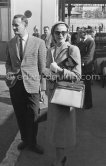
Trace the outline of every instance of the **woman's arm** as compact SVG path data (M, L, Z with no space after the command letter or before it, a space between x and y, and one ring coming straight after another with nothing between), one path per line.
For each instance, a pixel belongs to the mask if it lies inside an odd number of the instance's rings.
M80 80L81 78L81 57L79 49L77 46L73 46L73 47L69 49L73 49L71 51L71 55L70 56L74 58L74 56L76 60L76 64L73 68L72 70L70 65L70 68L66 69L65 67L64 70L63 75L64 79L71 80Z

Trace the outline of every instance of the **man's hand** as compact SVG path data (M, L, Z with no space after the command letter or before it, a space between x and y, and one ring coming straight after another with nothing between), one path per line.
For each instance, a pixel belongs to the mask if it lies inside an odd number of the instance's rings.
M6 78L7 80L11 80L11 81L15 79L14 73L13 72L9 72L6 74Z
M40 102L44 102L45 98L45 91L40 91Z

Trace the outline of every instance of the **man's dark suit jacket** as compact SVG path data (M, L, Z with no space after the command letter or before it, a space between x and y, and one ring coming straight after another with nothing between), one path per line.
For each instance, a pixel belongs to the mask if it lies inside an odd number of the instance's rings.
M84 66L83 69L84 67L84 72L87 73L92 72L92 65L94 56L95 48L95 43L94 39L93 39L89 37L90 38L88 38L84 41L79 42L78 44L79 50L80 48L81 58L81 63L85 65Z

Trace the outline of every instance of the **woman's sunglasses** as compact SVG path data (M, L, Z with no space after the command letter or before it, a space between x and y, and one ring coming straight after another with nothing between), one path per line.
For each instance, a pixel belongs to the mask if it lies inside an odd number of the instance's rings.
M55 33L54 31L55 35L59 36L61 33L63 36L67 34L67 31L55 31Z

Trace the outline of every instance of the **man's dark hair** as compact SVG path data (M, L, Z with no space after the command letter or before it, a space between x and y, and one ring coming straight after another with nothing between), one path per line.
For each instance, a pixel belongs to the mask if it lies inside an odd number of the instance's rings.
M14 16L13 19L20 18L21 18L22 21L25 22L26 27L28 24L28 20L26 16L21 14L18 14Z
M74 46L76 44L78 37L78 33L77 32L73 32L71 36L71 42Z
M88 29L86 30L87 34L91 34L91 33L95 32L94 29Z

